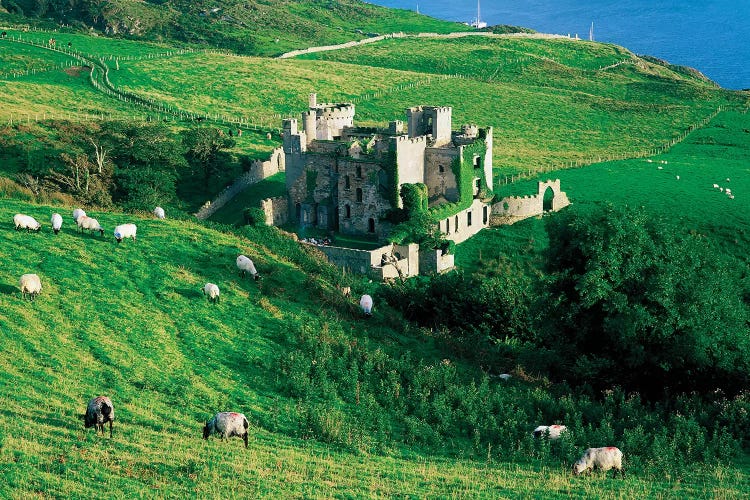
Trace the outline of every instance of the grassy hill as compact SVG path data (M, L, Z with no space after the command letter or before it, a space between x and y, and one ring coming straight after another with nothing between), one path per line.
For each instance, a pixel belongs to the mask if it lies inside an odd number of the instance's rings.
M351 300L344 299L332 286L339 274L274 230L246 228L241 236L178 220L159 221L137 215L95 213L106 230L105 238L75 232L66 207L39 205L5 199L0 208L0 248L7 265L0 270L2 310L0 314L0 393L5 404L0 416L0 490L6 496L85 497L106 489L124 496L224 495L229 494L289 496L390 495L528 496L615 495L646 498L661 495L740 497L749 479L740 469L725 466L695 469L660 458L652 450L629 448L630 477L621 481L571 477L567 468L584 443L594 439L641 440L645 429L615 419L603 426L598 416L607 406L638 414L638 403L609 400L605 406L573 396L556 400L543 380L491 381L476 368L450 357L428 332L409 327L379 301L375 317L364 324ZM245 411L252 423L250 449L244 450L239 440L202 442L200 427L215 411ZM113 397L117 417L113 439L83 429L81 418L87 400L100 393ZM532 441L528 429L562 411L567 413L574 436L555 448ZM19 275L29 272L40 274L44 291L34 302L22 300L16 285ZM240 252L250 255L265 278L258 283L238 278L233 259ZM10 221L15 211L34 215L45 226L39 234L13 231ZM138 241L116 244L110 234L113 225L127 221L138 223ZM222 292L220 303L211 305L199 291L206 281L218 283ZM63 232L54 237L46 221L53 210L64 214ZM671 453L669 422L657 439L660 453ZM369 283L354 282L355 294L375 291Z

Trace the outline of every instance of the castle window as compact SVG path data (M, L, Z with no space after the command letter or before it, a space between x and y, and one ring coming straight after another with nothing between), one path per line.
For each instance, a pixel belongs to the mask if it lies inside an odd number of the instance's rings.
M358 202L362 202L363 200L363 192L361 188L357 188L356 193L356 201Z
M445 172L445 168L444 165L440 164L439 163L438 170L439 168L439 173L443 173Z
M472 212L470 211L468 212L467 213L467 226L471 226L472 224Z
M358 164L356 172L358 178L362 178L362 166Z
M349 175L346 175L344 178L345 182L345 186L344 188L348 190L351 186L350 185L350 179Z
M476 156L473 158L473 162L474 168L479 168L480 166L480 157L478 156Z
M345 218L351 218L351 209L350 205L346 204L344 208L345 214Z
M457 214L454 219L454 230L457 231L459 230L459 219Z
M296 220L299 221L301 217L301 205L300 203L296 203L295 208Z
M488 210L487 206L484 206L483 209L483 224L485 224L486 225L488 221Z
M373 233L375 232L375 222L374 218L369 218L368 223L368 232Z
M446 219L446 234L450 234L450 219Z

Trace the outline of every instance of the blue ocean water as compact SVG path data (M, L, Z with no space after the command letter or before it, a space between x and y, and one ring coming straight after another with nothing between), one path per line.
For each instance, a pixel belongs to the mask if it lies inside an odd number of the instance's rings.
M505 24L528 27L540 32L579 36L588 40L590 27L594 23L594 40L621 45L636 53L658 57L674 64L689 66L697 69L724 88L733 89L750 88L750 0L537 0L481 0L480 18L490 25ZM367 0L371 3L385 6L413 10L434 17L453 21L470 22L477 17L477 2L448 0Z

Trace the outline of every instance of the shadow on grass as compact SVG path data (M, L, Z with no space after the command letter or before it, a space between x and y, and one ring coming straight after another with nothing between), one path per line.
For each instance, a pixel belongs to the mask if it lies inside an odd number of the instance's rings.
M20 298L20 291L18 287L13 286L5 284L0 284L0 295L12 295L18 293Z

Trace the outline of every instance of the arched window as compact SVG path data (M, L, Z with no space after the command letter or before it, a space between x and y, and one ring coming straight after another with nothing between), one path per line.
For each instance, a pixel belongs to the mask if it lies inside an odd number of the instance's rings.
M450 218L446 219L446 234L450 234Z
M348 190L351 186L350 185L350 179L349 175L346 175L344 179L345 180L345 184L344 188Z
M374 218L369 218L368 223L368 232L373 233L375 232L375 222Z
M362 166L360 165L358 165L356 170L357 176L358 178L362 178Z
M459 219L457 214L454 219L454 230L457 231L459 230Z
M301 204L296 202L295 209L296 220L299 221L301 217Z
M485 206L483 208L483 225L486 225L488 222L488 208L489 207Z
M349 219L351 216L351 208L348 204L344 206L345 218Z
M356 193L356 201L358 202L362 202L363 200L363 192L361 188L357 188Z
M439 173L443 173L445 172L445 168L444 165L440 164L439 163L438 169L439 167Z
M467 213L467 226L471 226L472 224L472 213L473 212L469 211Z

